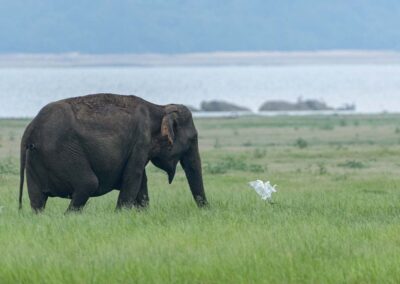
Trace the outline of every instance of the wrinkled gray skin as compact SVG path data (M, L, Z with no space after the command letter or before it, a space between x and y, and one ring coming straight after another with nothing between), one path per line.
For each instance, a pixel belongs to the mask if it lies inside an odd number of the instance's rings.
M24 178L24 169L26 168L28 191L32 209L37 212L44 209L48 197L59 197L71 199L68 211L81 210L90 197L100 196L116 189L120 191L116 208L146 207L149 201L146 172L145 168L149 161L166 172L170 183L174 177L177 163L180 162L185 172L193 196L198 206L205 206L207 202L203 186L201 163L199 154L197 133L189 109L182 105L156 105L134 96L125 96L110 94L96 94L62 100L46 105L26 128L21 143L20 196L19 200L21 209Z

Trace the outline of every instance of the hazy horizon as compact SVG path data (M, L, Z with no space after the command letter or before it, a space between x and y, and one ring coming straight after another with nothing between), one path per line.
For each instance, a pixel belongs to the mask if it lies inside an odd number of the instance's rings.
M377 64L396 65L400 64L400 51L367 51L345 50L334 50L330 51L289 51L239 52L212 52L171 54L149 53L137 54L133 53L129 54L102 54L68 53L53 53L41 54L30 53L0 54L0 67L88 67L92 66L105 67L141 66L145 67L180 66L266 66L289 65L324 65L328 64L333 65L358 65Z
M370 0L356 1L337 0L328 2L315 0L293 1L252 0L216 1L209 0L199 1L175 0L167 1L122 0L117 2L104 0L92 1L85 0L64 2L45 0L39 2L32 0L16 0L3 2L0 11L0 54L9 53L69 53L74 52L94 54L152 53L171 54L226 51L295 51L338 50L400 50L400 16L400 2L391 0L375 1Z

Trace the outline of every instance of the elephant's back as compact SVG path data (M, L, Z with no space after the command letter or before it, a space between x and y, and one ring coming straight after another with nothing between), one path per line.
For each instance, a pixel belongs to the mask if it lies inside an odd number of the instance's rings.
M134 113L137 107L143 100L135 96L130 96L120 95L104 93L95 94L70 98L60 101L69 104L76 117L79 119L89 119L97 116L118 115L118 113L126 114L130 114Z
M30 123L25 130L23 137L23 143L32 143L36 145L36 148L40 147L41 149L45 146L54 146L57 141L53 140L58 137L62 134L66 134L71 127L71 123L73 119L70 107L66 104L60 101L49 104L43 107Z

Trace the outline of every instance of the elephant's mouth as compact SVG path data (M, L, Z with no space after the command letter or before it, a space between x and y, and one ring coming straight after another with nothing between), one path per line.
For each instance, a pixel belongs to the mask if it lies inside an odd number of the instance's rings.
M170 185L171 184L174 178L176 171L176 169L177 161L166 161L168 162L156 158L151 161L155 166L163 170L167 173L168 177L168 181Z
M169 184L171 184L174 178L176 170L176 167L167 172L168 174L168 180Z

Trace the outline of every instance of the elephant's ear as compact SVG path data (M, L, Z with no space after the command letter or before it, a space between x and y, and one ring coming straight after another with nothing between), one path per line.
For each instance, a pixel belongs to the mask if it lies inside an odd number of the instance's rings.
M174 142L175 138L174 128L174 124L176 124L176 120L177 116L176 112L169 112L163 117L161 125L161 134L162 136L166 136L168 139L169 144L172 146Z

